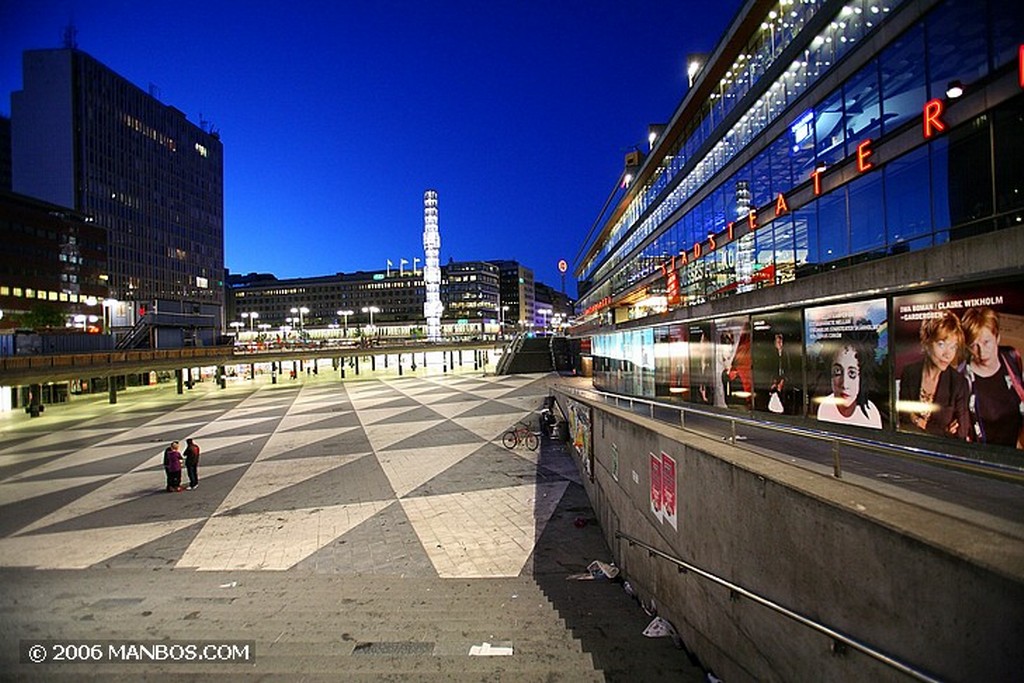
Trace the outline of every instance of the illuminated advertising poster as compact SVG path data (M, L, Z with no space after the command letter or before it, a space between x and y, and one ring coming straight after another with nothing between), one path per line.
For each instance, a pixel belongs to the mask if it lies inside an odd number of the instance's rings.
M714 346L710 323L691 323L687 327L690 375L690 391L687 399L695 403L706 405L712 405L714 401Z
M663 505L662 467L661 458L653 453L649 453L650 469L650 508L652 513L657 517L659 521L663 521L664 510Z
M884 369L887 363L888 334L885 299L810 308L805 311L805 336L809 369L810 415L821 421L879 429L888 416L889 397Z
M677 522L677 493L676 470L676 463L674 459L663 451L661 454L661 460L663 515L663 520L668 522L674 529L678 529Z
M753 409L777 414L802 415L803 397L802 380L803 370L802 344L803 340L802 319L799 311L786 312L754 316L752 320L753 332L752 336L754 392Z
M897 398L897 427L902 431L1022 449L1024 386L1020 350L1024 344L1024 283L1019 281L1003 285L945 290L894 298L894 374Z
M749 409L753 391L751 363L751 341L748 317L736 317L716 321L714 325L714 383L713 406L724 407Z
M593 479L593 461L591 423L591 408L585 404L570 399L567 400L569 429L572 442L577 454L582 460L584 471L591 480Z

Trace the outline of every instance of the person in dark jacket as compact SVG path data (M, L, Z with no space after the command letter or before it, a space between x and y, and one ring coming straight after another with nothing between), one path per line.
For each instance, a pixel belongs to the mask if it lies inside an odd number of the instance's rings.
M179 449L179 442L174 440L164 453L164 465L167 481L167 492L178 492L182 490L181 483L182 459L182 455Z
M189 480L189 484L188 488L191 490L197 488L199 484L198 467L200 455L200 448L191 437L185 440L187 444L184 452L185 464Z

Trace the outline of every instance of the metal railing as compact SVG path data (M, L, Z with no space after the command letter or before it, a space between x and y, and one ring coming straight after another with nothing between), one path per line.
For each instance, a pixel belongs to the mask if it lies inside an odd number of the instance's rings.
M814 441L827 444L831 452L833 474L834 478L843 478L842 449L860 449L897 457L930 461L934 463L1017 481L1024 481L1024 466L981 459L919 447L880 441L872 439L759 420L754 418L723 414L688 406L680 406L637 397L621 395L594 389L586 390L561 384L553 389L569 396L573 395L622 409L625 405L631 413L638 414L637 406L648 406L647 417L705 437L717 435L687 426L687 414L727 424L730 444L742 448L745 437L738 433L738 427L746 427ZM659 419L655 414L656 410L678 412L678 420L671 422ZM763 451L750 448L753 453Z
M935 678L871 646L743 587L684 560L664 552L645 542L627 534L617 531L614 537L627 541L630 546L639 546L645 549L651 557L658 557L675 564L681 573L690 572L728 589L732 594L744 597L831 638L836 642L858 651L918 680L933 683L939 683L940 679Z

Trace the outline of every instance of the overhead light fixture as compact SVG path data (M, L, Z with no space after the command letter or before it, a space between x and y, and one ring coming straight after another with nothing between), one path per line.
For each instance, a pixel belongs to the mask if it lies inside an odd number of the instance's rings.
M948 85L946 91L946 97L950 99L955 99L960 97L963 95L964 89L963 84L958 80L952 80Z

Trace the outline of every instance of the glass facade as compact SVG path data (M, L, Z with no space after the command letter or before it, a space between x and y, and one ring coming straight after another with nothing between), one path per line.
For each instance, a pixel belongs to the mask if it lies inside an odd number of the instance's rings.
M810 185L813 170L824 167L823 181L836 164L850 164L866 139L876 148L921 126L922 108L930 99L942 99L951 80L977 87L1017 66L1016 40L1024 33L1024 9L1017 5L949 0L938 4L879 51L866 55L854 50L880 23L869 18L898 15L899 3L844 5L830 24L812 37L801 36L808 45L740 118L711 145L712 122L728 117L726 105L709 104L677 154L670 153L650 184L640 192L581 270L580 306L584 311L606 297L616 297L651 279L672 256L685 252L688 258L680 273L682 303L693 304L892 253L922 249L956 238L1017 224L1022 216L1019 161L1021 96L1014 97L976 118L927 141L919 135L917 148L899 155L857 177L830 183L823 193L803 202L791 201L774 221L777 200ZM804 95L841 59L864 61L844 82L810 101ZM759 216L756 235L730 235L729 224L740 234L752 208ZM721 178L742 152L751 159ZM721 99L736 102L748 92L742 89ZM753 85L758 68L750 67L744 82ZM790 122L768 140L764 132L781 128L775 120ZM707 236L718 236L716 249L708 249ZM709 147L697 164L692 153ZM797 13L815 5L794 4ZM699 256L692 248L704 244Z

